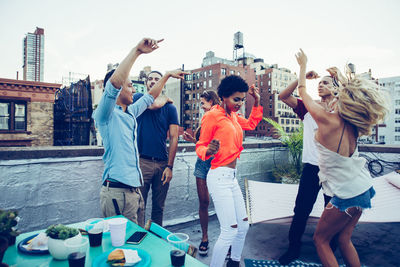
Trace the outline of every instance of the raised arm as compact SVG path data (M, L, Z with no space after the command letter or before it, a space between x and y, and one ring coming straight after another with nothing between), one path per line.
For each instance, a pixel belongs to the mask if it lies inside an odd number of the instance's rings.
M254 86L254 83L249 89L249 94L255 99L251 113L248 119L239 116L238 118L238 122L241 126L243 130L254 130L257 125L262 119L263 111L263 107L259 105L260 100L259 89L259 88Z
M103 124L108 122L111 117L112 112L116 104L117 98L120 90L125 82L127 81L129 73L132 67L138 56L144 53L149 53L153 51L158 48L157 44L163 40L156 41L148 38L144 38L133 48L121 63L112 75L107 83L106 82L105 91L95 112L93 116L97 123ZM147 100L147 102L152 102L152 100Z
M306 108L318 125L330 123L329 122L330 113L325 110L322 106L315 102L307 92L306 89L306 73L307 57L301 48L300 51L296 54L296 58L300 68L298 83L298 89L300 97L301 97Z
M288 87L283 90L279 95L279 99L289 106L294 109L295 108L297 107L297 98L292 95L298 84L298 80L296 78L296 80L289 84ZM318 74L314 71L309 71L308 73L307 71L306 78L309 79L314 79L319 78Z
M165 85L169 78L173 77L174 78L180 79L184 79L184 75L190 74L189 73L179 70L174 70L166 73L150 90L149 93L151 95L156 99L160 94Z
M159 95L154 101L154 103L147 109L154 110L158 109L164 106L165 104L170 103L172 104L173 102L173 100L167 96L165 95Z
M139 55L144 54L150 53L158 48L158 44L164 40L162 39L157 41L153 39L147 38L143 38L129 53L120 64L115 71L111 77L110 80L112 84L115 88L121 88L124 83L128 77L132 67L134 63L139 56Z

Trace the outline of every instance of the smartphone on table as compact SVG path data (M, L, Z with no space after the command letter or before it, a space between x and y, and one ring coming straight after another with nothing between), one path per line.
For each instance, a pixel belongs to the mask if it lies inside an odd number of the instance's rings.
M144 239L147 234L147 232L143 231L137 231L135 232L130 236L126 242L128 244L138 244Z

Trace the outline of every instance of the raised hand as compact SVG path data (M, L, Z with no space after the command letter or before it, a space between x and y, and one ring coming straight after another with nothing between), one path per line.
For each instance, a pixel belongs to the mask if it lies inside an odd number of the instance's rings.
M206 155L208 156L216 154L219 150L220 145L220 141L216 139L213 139L209 144L207 148L207 150Z
M159 48L158 43L162 42L164 39L157 40L149 38L143 38L138 44L136 47L137 51L144 54L150 53L158 48Z
M252 98L259 99L260 97L259 92L259 88L257 87L253 84L252 84L249 89L248 93L252 96L254 97Z
M184 71L177 69L179 70L175 70L169 71L165 74L168 75L170 77L171 77L179 79L184 79L185 75L187 75L191 73L185 72Z
M248 93L255 99L255 101L254 105L257 106L259 105L260 99L259 88L257 87L253 84L252 84L249 89Z
M306 66L307 64L307 60L308 60L306 55L302 49L300 49L300 50L295 56L297 61L300 66Z
M312 70L313 71L308 71L306 74L306 79L316 79L320 77L317 72L316 72Z

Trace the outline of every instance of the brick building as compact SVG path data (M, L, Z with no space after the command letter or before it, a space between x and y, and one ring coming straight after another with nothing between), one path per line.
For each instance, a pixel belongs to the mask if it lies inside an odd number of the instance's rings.
M53 116L55 93L57 89L61 87L61 84L38 82L9 79L0 78L0 146L49 146L53 145Z

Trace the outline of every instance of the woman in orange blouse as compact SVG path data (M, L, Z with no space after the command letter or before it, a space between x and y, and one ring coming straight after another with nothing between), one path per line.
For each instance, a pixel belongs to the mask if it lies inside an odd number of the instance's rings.
M196 152L200 159L206 160L213 156L215 157L211 162L211 168L207 176L207 185L210 194L213 200L216 212L220 225L221 233L214 247L210 267L217 267L223 266L226 255L230 246L232 247L231 252L231 256L226 267L239 266L240 261L245 239L249 225L242 193L238 184L236 177L237 172L236 168L236 164L242 150L243 130L253 130L262 118L263 107L259 106L260 96L257 87L251 86L250 91L246 82L239 76L232 75L227 77L222 80L218 88L218 94L222 101L221 105L216 105L202 117L200 138L196 145ZM254 99L254 106L248 120L236 114L245 101L247 91Z

